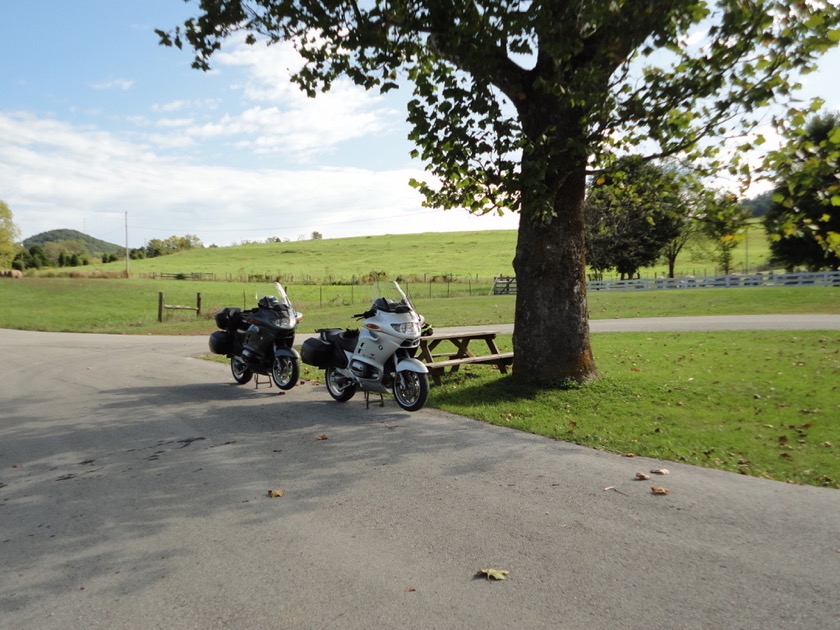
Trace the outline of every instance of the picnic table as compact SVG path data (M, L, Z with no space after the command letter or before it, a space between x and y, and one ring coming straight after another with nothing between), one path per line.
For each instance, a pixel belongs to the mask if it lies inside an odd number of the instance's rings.
M497 332L489 331L454 332L443 332L421 337L419 349L419 358L429 370L436 385L440 385L442 376L448 367L451 372L457 372L461 365L470 364L486 364L495 365L501 373L507 373L507 367L513 363L513 352L501 353L498 348L495 341ZM485 342L487 354L476 354L475 347L470 348L471 342Z

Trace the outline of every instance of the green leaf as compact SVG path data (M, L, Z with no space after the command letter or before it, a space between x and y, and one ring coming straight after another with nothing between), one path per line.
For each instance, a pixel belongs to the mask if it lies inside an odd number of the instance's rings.
M820 26L824 23L824 16L820 13L814 13L804 24L810 29L814 29Z

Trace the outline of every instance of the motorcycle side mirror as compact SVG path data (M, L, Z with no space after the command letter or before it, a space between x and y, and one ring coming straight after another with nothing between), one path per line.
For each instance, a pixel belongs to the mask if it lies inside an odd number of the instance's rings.
M299 322L303 320L304 318L304 314L300 312L296 311L295 312L296 321Z

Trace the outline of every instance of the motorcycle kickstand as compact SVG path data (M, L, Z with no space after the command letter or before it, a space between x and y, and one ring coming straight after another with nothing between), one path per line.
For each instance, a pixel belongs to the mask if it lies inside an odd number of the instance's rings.
M260 379L260 375L257 373L254 374L255 378L254 380L255 384L255 389L258 389L261 384L265 384L265 381L261 382ZM271 377L267 375L267 383L270 388L273 387L273 383Z
M364 393L366 405L366 409L369 409L369 400L371 392L365 389ZM380 401L380 407L384 407L384 397L382 393L379 393Z

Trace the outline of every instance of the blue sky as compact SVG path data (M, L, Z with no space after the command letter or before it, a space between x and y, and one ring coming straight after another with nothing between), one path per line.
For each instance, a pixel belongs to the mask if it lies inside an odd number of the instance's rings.
M154 28L168 28L182 22L195 8L179 0L30 0L26 2L3 1L0 19L0 198L8 204L24 238L50 229L71 228L123 245L127 212L129 247L140 247L149 239L194 233L206 244L225 245L275 236L295 240L319 230L326 238L375 234L516 228L516 217L472 217L465 212L422 209L420 196L408 186L409 177L423 177L422 163L410 160L403 93L385 98L339 82L330 93L309 100L286 80L296 60L289 48L230 44L216 57L210 74L191 69L189 52L158 46ZM821 95L832 109L840 109L840 55L836 49L824 62L822 73L806 78L806 95Z

